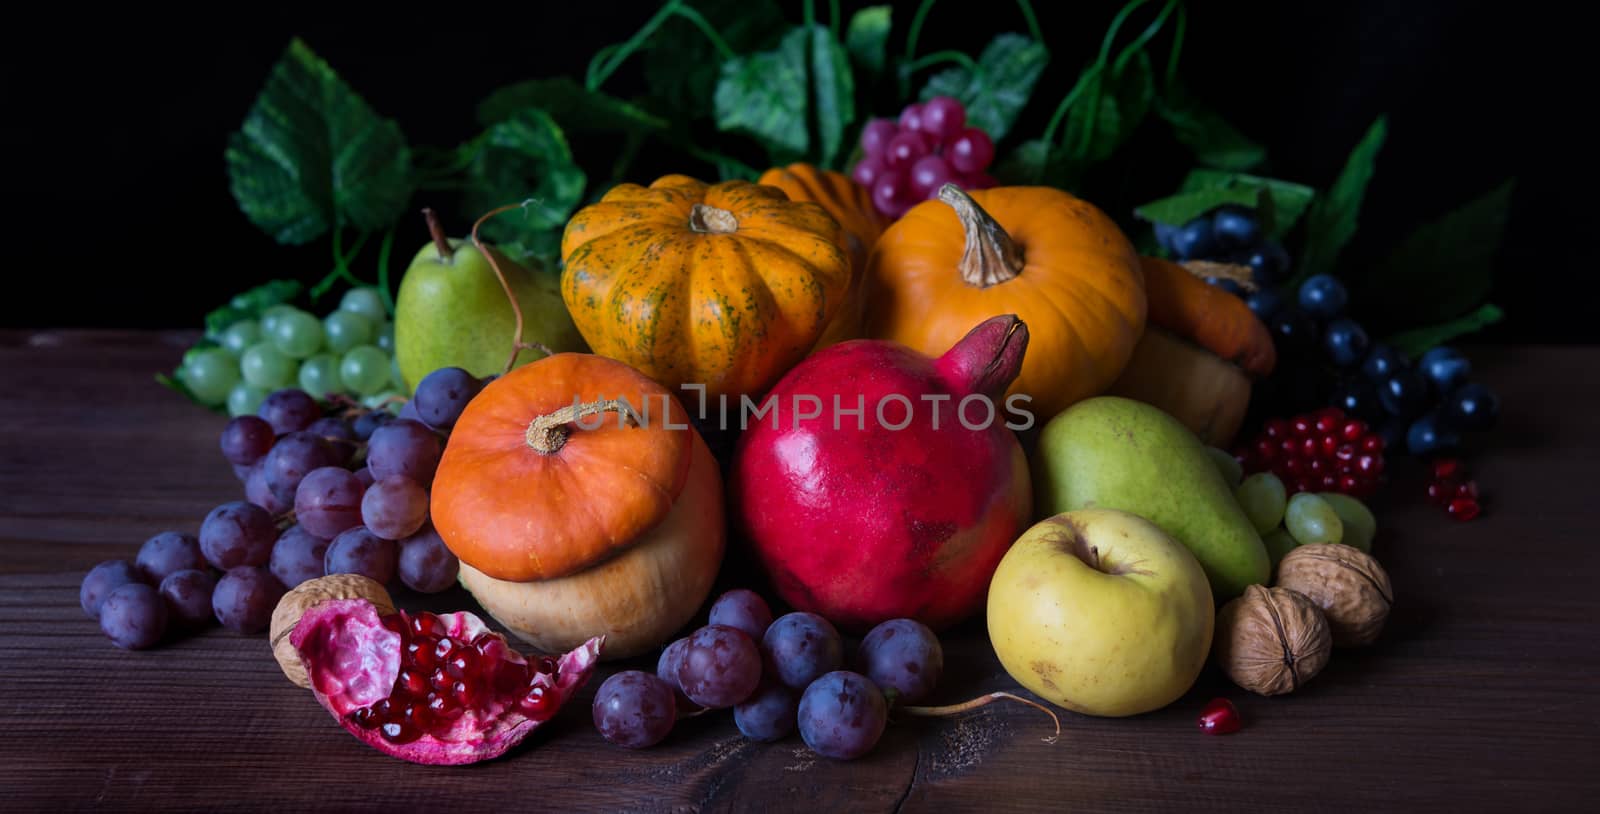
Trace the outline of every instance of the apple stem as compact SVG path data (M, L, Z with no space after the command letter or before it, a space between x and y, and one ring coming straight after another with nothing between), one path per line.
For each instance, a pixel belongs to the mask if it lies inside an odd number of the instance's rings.
M942 706L906 706L898 707L898 711L914 716L923 717L946 717L962 713L985 706L997 700L1012 700L1037 709L1050 716L1055 725L1055 735L1041 739L1046 743L1055 744L1061 735L1061 726L1059 718L1053 711L1036 702L1005 691L995 691L961 703Z
M537 350L548 356L555 355L553 350L543 344L535 342L527 342L523 341L524 317L518 300L511 288L509 281L499 263L496 254L480 240L479 231L482 224L495 216L514 209L522 208L525 204L521 202L498 207L481 216L473 225L471 232L472 241L494 271L511 306L514 316L514 330L510 355L500 375L508 373L514 368L517 356L523 350ZM430 215L430 226L436 222ZM434 232L437 240L441 232Z
M433 242L440 259L447 261L452 258L454 250L449 244L447 236L437 215L431 208L422 208L422 213L424 217Z

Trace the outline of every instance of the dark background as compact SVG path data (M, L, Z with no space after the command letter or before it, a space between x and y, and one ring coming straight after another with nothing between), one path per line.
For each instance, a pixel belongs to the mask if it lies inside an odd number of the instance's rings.
M474 106L489 90L523 78L581 73L595 50L631 35L653 10L654 3L531 3L513 11L441 9L408 15L323 8L298 14L253 6L225 17L199 12L177 17L100 15L40 20L27 36L12 37L4 54L6 207L13 230L0 326L196 327L203 312L253 284L277 277L319 278L327 269L327 247L280 248L238 214L228 190L221 152L291 35L300 35L382 114L397 120L413 145L453 146L475 134ZM1574 104L1560 87L1576 83L1575 23L1523 16L1502 4L1361 1L1317 4L1192 4L1183 72L1188 85L1248 134L1269 146L1272 175L1324 187L1338 171L1349 149L1378 114L1390 114L1390 131L1348 260L1359 263L1376 258L1412 227L1517 175L1511 225L1498 264L1494 299L1510 313L1485 339L1568 342L1600 340L1583 298L1560 291L1577 277L1576 243L1556 204L1578 188ZM1054 58L1016 132L1034 134L1093 53L1119 3L1036 3ZM953 47L976 53L994 32L1027 30L1014 5L1000 0L945 0L932 11L918 53ZM1182 177L1187 156L1174 151L1171 166L1151 166L1129 193L1131 203L1168 194ZM623 97L642 89L640 61L632 61L606 84L607 90ZM396 273L425 238L420 221L403 225L397 244ZM897 3L891 53L898 52L916 3ZM635 168L636 181L670 168L645 162ZM789 2L786 16L798 22L799 2Z

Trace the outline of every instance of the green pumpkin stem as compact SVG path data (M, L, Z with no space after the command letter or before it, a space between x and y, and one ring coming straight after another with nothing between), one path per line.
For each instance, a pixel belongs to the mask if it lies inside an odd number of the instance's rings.
M977 288L985 288L1011 280L1021 273L1025 264L1021 251L1015 242L995 220L969 195L955 184L948 183L939 189L938 199L955 210L965 232L965 249L957 266L965 282Z

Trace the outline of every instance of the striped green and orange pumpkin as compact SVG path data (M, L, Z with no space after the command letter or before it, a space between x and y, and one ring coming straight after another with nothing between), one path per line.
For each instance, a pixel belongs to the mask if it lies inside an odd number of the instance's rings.
M598 202L578 212L567 225L562 242L562 295L577 327L594 352L625 362L673 390L683 384L705 384L708 395L758 395L808 353L844 301L851 277L845 237L838 223L816 203L790 201L781 190L737 180L710 185L686 176L670 174L645 187L629 183L613 188Z

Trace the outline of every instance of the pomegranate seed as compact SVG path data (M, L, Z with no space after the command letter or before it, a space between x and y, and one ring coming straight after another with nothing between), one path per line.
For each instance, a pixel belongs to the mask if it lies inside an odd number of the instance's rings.
M1299 453L1302 458L1309 459L1315 458L1318 454L1319 450L1319 444L1316 438L1307 437L1301 441Z
M1464 472L1465 467L1459 459L1451 458L1443 458L1435 461L1432 466L1433 479L1440 481L1449 480L1457 480Z
M353 714L353 719L359 727L370 730L376 728L381 722L372 707L364 707L356 710Z
M1304 437L1309 435L1314 425L1312 421L1307 417L1302 416L1291 419L1290 426L1293 436L1298 437Z
M1368 429L1367 425L1363 421L1357 420L1349 420L1343 424L1340 430L1340 434L1343 439L1347 441L1356 441L1366 434Z
M449 691L455 682L455 680L449 676L444 668L438 668L433 671L429 680L429 685L435 690L442 692Z
M1454 491L1454 497L1470 499L1476 501L1479 497L1479 490L1475 480L1471 480L1458 484Z
M452 653L458 648L458 643L454 640L448 637L439 638L433 652L436 658L441 662L446 661L450 658Z
M1294 489L1294 493L1311 492L1315 491L1315 485L1310 478L1302 477L1295 480Z
M1346 494L1355 494L1361 487L1361 481L1349 474L1341 474L1337 480L1337 490Z
M1381 473L1383 469L1383 462L1381 457L1369 454L1364 454L1357 457L1354 462L1358 471L1366 475L1375 476Z
M1320 419L1324 417L1331 418L1337 423L1342 423L1346 417L1342 410L1333 406L1329 406L1320 409L1310 414L1314 417Z
M1305 468L1310 475L1317 476L1324 474L1324 470L1328 468L1323 459L1319 458L1312 458L1306 463Z
M1233 703L1225 698L1215 698L1204 707L1198 720L1198 726L1201 732L1212 735L1224 735L1234 733L1241 728L1241 716Z
M1316 430L1320 433L1333 433L1341 427L1343 417L1329 414L1321 414L1316 418L1315 425Z
M1458 498L1451 500L1447 508L1448 513L1460 521L1469 521L1479 516L1481 512L1481 506L1477 500L1470 498Z
M1360 449L1364 452L1371 454L1381 453L1384 449L1384 442L1381 436L1375 435L1369 435L1362 439Z
M1322 456L1326 457L1334 455L1339 447L1341 439L1337 434L1329 434L1322 437L1319 451Z
M1339 477L1333 474L1323 474L1321 483L1322 491L1336 491L1339 484Z
M439 619L433 614L424 612L410 617L410 628L413 634L419 637L432 637L437 629L443 631Z
M1264 429L1264 435L1270 439L1279 439L1288 436L1291 430L1289 423L1282 419L1272 419L1267 422Z
M470 677L477 665L477 657L473 650L463 648L457 650L446 663L445 672L456 679L466 679Z
M545 686L534 686L524 695L520 702L520 706L524 713L532 717L544 711L548 703Z
M1426 491L1429 501L1437 505L1444 506L1454 497L1457 485L1454 481L1446 480L1440 480L1428 484Z
M476 707L480 692L475 683L471 682L457 681L451 686L451 692L455 699L464 707Z
M420 731L413 726L396 721L384 723L380 729L380 734L390 743L402 744L414 741L421 735Z
M547 656L538 658L537 663L537 672L542 674L554 676L558 670L558 665L555 659Z
M1290 458L1284 462L1283 467L1286 473L1291 476L1298 476L1304 473L1306 465L1302 459L1298 458Z
M454 720L463 714L464 710L449 694L429 693L427 700L427 708L436 720Z
M1286 438L1280 442L1279 447L1280 451L1285 458L1293 458L1297 456L1299 451L1300 445L1294 438Z
M1333 453L1333 457L1340 462L1350 462L1355 458L1357 451L1355 446L1350 443L1345 443L1338 446Z
M405 633L406 627L405 621L399 613L383 615L380 620L383 626L390 631L401 634Z
M398 676L395 687L397 691L402 691L407 694L416 697L422 697L427 689L427 682L420 673L409 670L401 670Z

